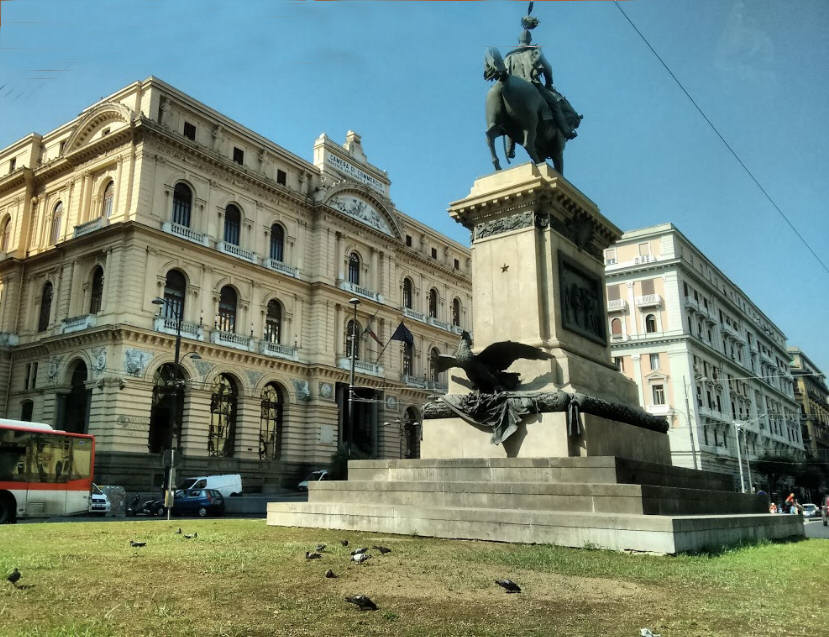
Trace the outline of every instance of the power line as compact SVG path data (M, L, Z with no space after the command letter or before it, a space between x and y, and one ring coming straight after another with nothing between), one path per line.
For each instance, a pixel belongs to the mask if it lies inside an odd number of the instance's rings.
M818 255L777 204L748 167L691 95L678 78L619 4L618 0L614 0L614 4L679 87L709 126L773 207L780 215L791 229L829 275L829 267Z

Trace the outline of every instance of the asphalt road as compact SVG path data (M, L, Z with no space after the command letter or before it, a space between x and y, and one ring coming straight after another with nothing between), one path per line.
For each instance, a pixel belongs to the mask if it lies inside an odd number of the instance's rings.
M824 526L819 518L814 520L804 521L804 527L805 533L807 538L816 538L829 539L829 526Z

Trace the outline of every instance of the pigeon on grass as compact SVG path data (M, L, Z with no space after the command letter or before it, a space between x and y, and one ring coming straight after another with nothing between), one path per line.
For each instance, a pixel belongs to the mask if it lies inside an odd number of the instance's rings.
M383 555L384 555L391 552L391 549L384 546L373 545L375 546L371 547L377 550Z
M352 556L365 553L367 552L368 548L363 547L359 548L358 548L351 552Z
M357 605L360 610L377 610L378 608L374 602L368 597L364 595L357 595L353 596L346 596L344 601Z
M359 553L352 556L351 560L358 564L364 563L371 558L371 555L364 553Z
M520 593L522 588L510 579L496 579L495 583L504 588L507 593Z
M330 569L328 569L325 573L324 577L325 576L327 578L337 578L337 575Z
M17 582L21 579L21 574L17 567L15 567L12 573L7 576L7 581L11 583L16 589L18 585Z
M349 543L350 542L346 539L342 539L340 542L343 547L348 547Z
M319 559L323 556L320 553L308 551L305 554L305 558L308 560Z
M146 547L146 542L145 542L130 540L130 546L134 548Z
M184 535L185 539L193 539L198 538L198 534L199 533L195 532L192 534L186 534Z
M316 544L315 551L319 553L325 552L324 551L327 545L325 544L318 544L317 546Z

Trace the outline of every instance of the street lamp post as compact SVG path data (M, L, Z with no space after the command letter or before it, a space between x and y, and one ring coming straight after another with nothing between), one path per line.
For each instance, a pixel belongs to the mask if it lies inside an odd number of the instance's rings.
M745 488L743 468L742 463L740 443L740 433L742 426L738 422L734 421L733 423L735 431L736 447L740 479L741 492L744 493L746 492Z
M353 432L354 402L355 359L357 342L357 307L361 301L357 298L353 296L348 302L353 305L354 311L352 326L351 342L350 361L349 401L348 408L348 421L346 446L347 458L351 457L352 438Z

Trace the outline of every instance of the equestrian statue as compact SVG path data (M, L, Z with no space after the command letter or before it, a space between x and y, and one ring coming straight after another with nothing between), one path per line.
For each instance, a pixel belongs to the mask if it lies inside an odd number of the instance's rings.
M523 146L534 162L539 163L551 159L556 170L563 175L563 151L566 141L577 136L576 130L582 118L573 108L565 97L554 88L551 65L544 57L539 46L533 44L530 31L538 25L539 19L530 15L533 5L530 1L527 15L522 18L523 31L519 37L519 46L502 58L497 48L490 47L485 54L484 67L484 79L495 82L488 92L486 98L487 140L495 170L501 169L494 142L497 137L505 136L505 153L507 160L514 157L516 141Z

